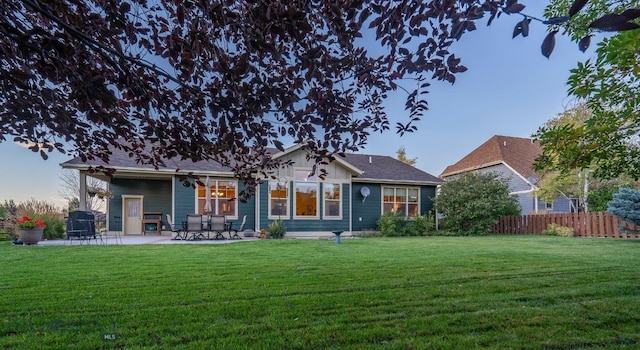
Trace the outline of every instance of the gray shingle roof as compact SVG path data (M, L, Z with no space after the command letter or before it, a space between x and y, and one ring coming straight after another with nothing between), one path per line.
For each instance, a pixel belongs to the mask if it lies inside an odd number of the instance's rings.
M117 149L111 149L112 153L109 162L106 163L99 159L84 162L78 157L72 159L61 164L62 167L89 166L100 166L109 167L117 169L134 169L155 170L153 165L136 163L135 159L131 158L127 152ZM193 171L194 172L230 172L230 169L216 162L208 161L194 162L188 159L182 160L177 158L169 159L164 160L166 167L159 168L159 170L170 170L174 171L178 169L185 172Z
M358 154L345 154L344 161L363 171L361 176L354 177L354 181L398 182L421 183L438 184L444 182L441 179L389 156ZM100 160L95 160L84 163L80 158L72 159L61 164L62 168L73 168L85 166L100 166L111 167L117 170L126 169L131 170L138 169L150 171L154 170L153 166L145 164L137 164L126 152L114 149L108 164ZM210 161L195 162L187 160L172 159L165 161L166 167L159 169L173 171L179 169L184 172L209 172L230 173L231 169L218 163ZM273 153L278 153L274 148Z
M355 181L362 180L371 180L382 181L386 180L402 182L403 181L429 183L438 184L443 182L443 180L419 169L404 163L390 156L359 154L345 154L345 160L354 166L363 171L362 175L354 178Z

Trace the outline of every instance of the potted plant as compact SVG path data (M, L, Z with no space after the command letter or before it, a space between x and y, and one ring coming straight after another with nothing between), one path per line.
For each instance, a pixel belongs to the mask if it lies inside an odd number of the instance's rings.
M36 244L42 239L43 232L47 225L43 222L34 218L33 219L28 216L24 216L16 221L16 227L17 231L20 241L27 245Z

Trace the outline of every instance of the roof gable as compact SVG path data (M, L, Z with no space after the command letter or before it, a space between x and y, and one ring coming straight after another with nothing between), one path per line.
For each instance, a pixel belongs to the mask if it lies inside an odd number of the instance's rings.
M539 176L533 169L533 165L536 157L542 153L542 149L538 142L535 142L528 138L523 138L495 135L456 163L447 167L439 177L446 177L499 164L504 164L510 167L525 179Z
M303 144L297 144L288 148L283 151L279 151L275 149L270 149L272 152L272 156L274 159L281 158L293 153L304 149L305 145ZM335 156L335 161L346 169L350 172L355 175L362 175L363 171L362 170L346 161L343 157Z

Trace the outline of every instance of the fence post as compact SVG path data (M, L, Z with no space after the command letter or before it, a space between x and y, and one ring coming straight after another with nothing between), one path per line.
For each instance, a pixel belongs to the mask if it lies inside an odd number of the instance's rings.
M605 229L604 224L604 219L602 211L597 213L599 228L599 236L602 237L608 237L608 233Z

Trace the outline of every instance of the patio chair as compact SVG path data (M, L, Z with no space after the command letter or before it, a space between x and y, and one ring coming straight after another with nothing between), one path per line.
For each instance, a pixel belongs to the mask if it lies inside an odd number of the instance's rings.
M223 232L228 230L227 229L227 225L225 216L221 215L214 215L210 217L210 222L209 231L216 234L213 238L214 240L217 239L225 239Z
M229 228L229 233L230 239L242 239L238 234L239 230L241 233L244 229L246 222L247 215L244 215L239 228L238 229L234 229L233 227L233 223L230 223Z
M205 231L209 232L210 224L210 215L202 215L202 230Z
M172 239L175 240L182 240L186 239L186 231L184 230L177 229L172 218L170 214L166 214L166 219L172 233Z
M197 240L203 238L202 215L198 214L187 214L187 220L185 224L185 239Z

